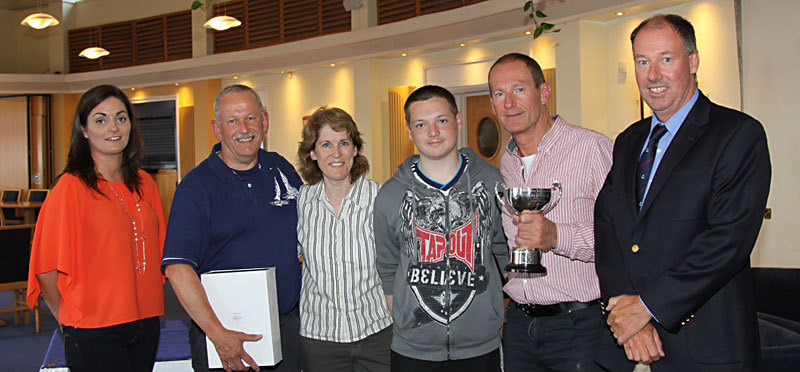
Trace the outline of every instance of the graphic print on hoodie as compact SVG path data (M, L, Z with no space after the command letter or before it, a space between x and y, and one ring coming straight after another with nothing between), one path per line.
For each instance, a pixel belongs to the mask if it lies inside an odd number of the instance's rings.
M483 249L491 250L492 215L491 210L493 200L483 181L478 181L469 192L459 188L452 188L446 191L437 190L420 197L411 190L406 191L401 203L401 232L406 244L404 252L410 260L405 279L420 306L415 310L413 327L417 327L433 320L441 324L449 324L468 309L475 296L487 290L488 277L483 260Z

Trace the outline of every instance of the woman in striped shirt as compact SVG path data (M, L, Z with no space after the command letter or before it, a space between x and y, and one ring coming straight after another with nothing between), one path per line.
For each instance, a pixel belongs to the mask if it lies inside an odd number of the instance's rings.
M351 116L339 108L317 110L304 126L298 153L301 174L307 183L300 190L298 201L298 253L304 257L300 306L301 330L301 363L304 372L326 371L389 371L392 318L385 302L380 279L375 267L375 245L372 222L373 214L373 202L379 188L377 183L364 177L369 168L367 158L360 154L364 142Z

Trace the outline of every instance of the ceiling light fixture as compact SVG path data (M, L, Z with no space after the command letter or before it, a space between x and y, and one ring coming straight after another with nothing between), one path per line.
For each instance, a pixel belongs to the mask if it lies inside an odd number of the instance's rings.
M96 59L110 54L110 52L105 49L101 47L90 46L79 53L79 56L89 59ZM90 32L90 45L94 45L94 34L97 30L93 28Z
M27 16L21 21L21 25L25 25L35 29L43 29L51 26L55 26L59 24L58 20L50 14L44 13L42 11L41 1L37 1L37 13L34 13Z
M217 16L210 19L204 23L204 27L208 29L213 29L218 31L222 31L226 30L230 28L241 26L242 22L233 17L225 15L220 15L222 16Z
M623 11L620 11L616 12L616 15L619 16L623 16L624 14L624 12Z
M110 54L111 53L101 47L90 47L83 50L79 53L79 56L89 59L96 59Z
M407 53L402 53L401 56L404 57L408 55Z
M467 45L464 43L460 43L459 45L460 47L464 47Z
M56 18L49 14L40 12L38 13L30 14L21 21L21 25L25 25L35 29L43 29L51 26L55 26L59 24L59 22Z

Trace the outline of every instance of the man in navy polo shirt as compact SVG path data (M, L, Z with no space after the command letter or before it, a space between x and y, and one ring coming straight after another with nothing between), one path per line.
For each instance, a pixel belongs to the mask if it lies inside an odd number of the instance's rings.
M277 153L263 151L260 147L268 128L268 117L258 96L251 88L243 85L234 85L222 89L215 98L214 106L215 118L211 123L215 137L221 142L215 145L210 156L185 176L176 191L171 210L162 263L162 267L182 305L193 320L189 333L194 371L208 371L205 335L212 340L226 371L260 369L242 347L244 342L259 340L263 336L248 334L223 327L210 305L198 275L213 270L276 267L276 274L283 360L273 369L281 371L299 371L299 320L297 307L301 282L300 265L298 261L296 232L297 216L295 199L302 181L291 164Z

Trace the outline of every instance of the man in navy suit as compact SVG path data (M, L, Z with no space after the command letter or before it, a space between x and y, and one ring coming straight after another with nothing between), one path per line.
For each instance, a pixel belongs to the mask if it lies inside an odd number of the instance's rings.
M637 82L643 99L653 111L653 116L633 124L620 134L615 143L612 168L598 197L595 208L596 266L608 327L601 337L596 362L611 371L631 371L637 362L649 363L652 371L757 371L760 355L749 257L759 232L770 184L771 168L765 132L759 122L744 113L716 105L697 89L696 74L699 64L693 27L687 20L675 15L659 15L643 21L631 35Z

